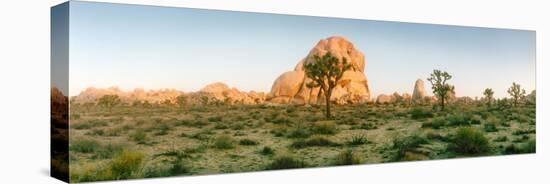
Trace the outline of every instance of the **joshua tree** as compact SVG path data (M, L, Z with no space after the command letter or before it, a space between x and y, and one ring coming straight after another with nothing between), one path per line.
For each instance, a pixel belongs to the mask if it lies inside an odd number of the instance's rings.
M438 98L440 102L441 110L444 110L445 102L445 100L449 97L449 93L450 91L454 91L454 86L447 84L447 81L451 79L452 77L451 75L446 72L438 70L434 70L433 72L427 80L432 84L432 88L433 92Z
M320 87L325 97L326 109L326 117L328 120L331 116L330 111L330 98L332 94L332 91L342 77L344 72L350 69L351 65L347 62L346 58L342 58L342 62L340 64L340 59L335 57L329 52L322 56L314 55L315 62L307 63L304 65L306 76L313 80L305 85L309 88L313 88Z
M187 96L183 95L179 95L176 99L176 101L178 105L180 108L184 108L186 106L187 102Z
M507 90L507 91L513 99L513 102L514 106L517 106L518 102L518 100L524 98L526 92L523 88L522 90L520 85L513 82L512 86Z
M487 101L487 104L490 108L491 104L491 103L493 99L493 95L494 93L492 89L491 88L487 88L485 89L483 94L484 94Z
M101 106L109 109L109 111L111 111L113 107L121 103L121 101L118 95L104 95L99 99L98 104L99 105Z

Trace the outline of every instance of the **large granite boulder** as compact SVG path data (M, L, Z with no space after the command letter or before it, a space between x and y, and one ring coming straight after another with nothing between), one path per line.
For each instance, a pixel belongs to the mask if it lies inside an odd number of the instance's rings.
M360 51L356 49L352 43L343 37L335 36L319 41L306 57L298 62L293 71L286 72L277 78L272 86L271 92L267 95L267 100L273 103L311 104L319 104L325 102L322 92L319 88L309 88L305 85L311 81L305 74L303 65L308 63L315 62L314 55L322 56L329 52L334 56L341 59L344 58L352 65L351 69L345 72L342 78L334 89L330 100L338 104L348 104L363 103L368 101L370 97L370 92L367 78L364 73L365 63L364 55Z

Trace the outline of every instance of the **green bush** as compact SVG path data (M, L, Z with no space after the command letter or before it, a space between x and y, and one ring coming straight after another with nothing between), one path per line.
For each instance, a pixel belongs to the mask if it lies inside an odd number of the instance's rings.
M210 122L221 122L222 121L222 117L220 116L211 116L213 117L209 117L208 120Z
M487 122L484 124L483 125L485 132L494 132L498 131L498 130L495 123Z
M353 125L353 129L361 129L368 130L377 129L378 127L375 123L371 122L366 122L368 123L361 123L360 125L354 126Z
M395 154L391 160L394 161L400 161L407 160L405 158L408 152L414 152L418 151L416 149L420 147L420 145L429 143L427 139L419 135L414 135L408 136L395 139L394 138L393 145L393 149L396 150Z
M92 128L97 127L107 126L109 124L105 121L101 120L89 120L89 121L77 123L75 124L71 124L70 127L79 130L84 129L88 129Z
M260 154L265 155L273 155L275 151L270 147L269 146L265 146L261 149Z
M292 148L299 149L308 147L321 146L319 147L337 146L340 144L333 142L326 138L322 137L314 137L307 140L298 140L292 143L291 146Z
M306 163L305 162L290 155L284 155L277 157L272 163L268 165L266 169L271 170L285 169L302 168L306 167Z
M231 137L224 135L223 135L215 138L214 143L214 147L218 149L230 149L234 148L234 141Z
M104 145L100 146L96 149L95 154L92 158L107 159L111 158L115 155L120 153L124 150L124 146L119 144L107 144L109 145Z
M508 141L508 137L506 136L502 136L495 138L494 141L497 142L503 142Z
M148 139L147 135L144 131L140 129L141 130L136 130L134 133L130 134L130 139L138 143L139 144L145 144Z
M454 126L466 126L471 124L471 116L463 114L454 114L447 117L447 122L448 120L449 125Z
M278 116L274 119L270 121L273 123L276 124L284 124L288 125L293 123L293 121L287 117L285 116Z
M434 117L434 115L433 113L422 108L413 108L409 113L411 114L411 118L414 119L419 119L430 118Z
M362 164L363 162L363 161L359 155L355 153L351 150L345 150L341 152L335 157L334 162L335 165L351 165Z
M299 126L298 126L288 131L286 136L289 138L307 138L311 136L311 134L310 130L305 127Z
M111 160L108 165L108 171L112 172L113 179L121 179L138 178L139 176L144 156L142 153L125 150L119 154Z
M368 142L368 140L366 136L364 135L355 135L351 137L351 138L348 142L347 141L348 145L352 145L353 146L367 144Z
M329 135L336 134L338 131L338 129L335 123L330 121L331 122L319 122L314 124L312 128L311 128L313 133L318 134L331 134Z
M463 127L458 129L452 139L452 143L450 147L452 151L462 154L479 154L486 153L490 151L490 146L488 140L483 133L477 129L470 127Z
M81 139L76 139L75 141L71 141L70 150L77 152L86 153L91 153L96 151L100 146L99 142L95 141L97 140Z
M258 143L257 141L249 139L241 139L239 142L240 145L247 145L245 146L257 145Z
M447 121L443 118L437 117L439 118L435 118L428 122L425 122L422 124L422 128L428 128L439 129L444 126L445 126L446 122Z

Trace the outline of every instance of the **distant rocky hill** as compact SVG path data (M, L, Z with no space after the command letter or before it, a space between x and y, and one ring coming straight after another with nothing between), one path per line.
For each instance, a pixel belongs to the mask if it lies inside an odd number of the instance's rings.
M83 91L79 94L71 98L71 102L79 104L90 103L97 103L98 99L106 95L117 95L123 103L131 104L135 102L147 102L153 104L158 104L165 103L176 104L178 96L184 96L188 104L217 103L240 104L254 104L263 103L265 98L264 94L253 91L247 92L242 92L235 88L230 88L224 83L217 82L206 86L199 91L186 93L173 89L150 90L138 89L131 91L123 91L116 87L111 87L106 89L90 87Z
M365 70L365 57L360 51L356 49L352 43L343 37L334 36L319 41L309 53L306 57L299 61L294 70L283 73L274 81L270 92L267 97L268 101L275 103L310 104L316 104L323 103L322 92L319 87L315 88L309 88L305 86L311 80L305 75L304 64L315 62L314 56L318 55L322 56L329 52L336 57L341 59L344 58L352 65L351 69L345 72L338 85L333 90L331 100L338 104L346 104L363 103L370 100L370 92L368 82L364 72Z

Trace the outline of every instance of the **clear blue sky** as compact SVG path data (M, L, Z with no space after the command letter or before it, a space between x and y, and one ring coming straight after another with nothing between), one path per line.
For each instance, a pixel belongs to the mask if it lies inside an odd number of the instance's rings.
M73 1L71 5L70 34L70 95L75 95L87 87L101 87L118 86L125 90L140 88L150 89L171 88L186 91L195 91L210 83L220 81L242 90L269 91L274 80L282 73L293 69L299 60L306 56L310 49L321 39L336 35L343 36L354 43L355 47L365 54L366 62L366 73L373 96L383 93L402 92L412 93L415 80L420 78L425 80L433 69L442 69L452 74L454 78L450 82L455 85L458 96L482 96L482 91L488 87L493 88L497 97L506 96L506 90L514 81L519 83L529 92L535 89L535 32L531 31L466 27L314 17L220 11L82 2ZM429 92L431 86L425 81Z

